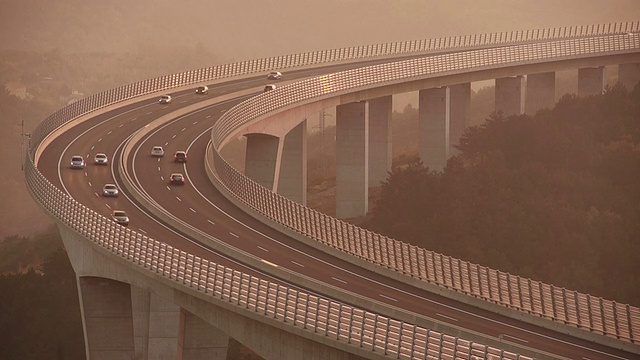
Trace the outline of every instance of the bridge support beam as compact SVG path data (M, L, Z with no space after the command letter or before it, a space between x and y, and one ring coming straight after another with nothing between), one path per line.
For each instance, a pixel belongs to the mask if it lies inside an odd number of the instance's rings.
M261 185L273 191L277 188L276 178L277 170L277 163L280 144L280 139L274 136L263 134L246 134L247 142L246 149L245 172L246 176Z
M366 215L368 208L368 186L369 172L368 167L369 151L369 122L368 105L366 101L337 105L336 115L336 218L343 219Z
M459 152L454 146L457 145L466 128L468 122L471 100L471 83L463 83L449 86L450 90L450 115L449 138L449 150L448 157L455 155Z
M184 318L184 339L182 343L183 350L182 357L183 360L226 360L228 351L229 336L225 333L189 312L183 310Z
M134 358L134 335L130 288L129 284L108 279L93 277L78 277L78 289L81 306L81 312L85 335L85 346L87 358L93 360L129 360Z
M495 112L501 112L504 116L519 115L524 114L524 79L522 75L509 77L495 79Z
M552 109L555 105L555 81L556 77L555 72L544 72L546 73L529 74L527 75L526 88L525 113L529 115L533 115L538 111L545 108Z
M425 166L432 170L438 171L442 171L449 156L449 151L450 91L449 87L441 87L422 90L419 91L419 156Z
M604 88L604 65L599 67L591 68L584 68L578 69L578 96L602 95Z
M284 141L277 193L285 197L306 206L307 198L307 121L305 120L293 129L285 136Z
M369 100L369 186L375 187L387 179L388 173L391 169L392 159L392 132L391 128L392 112L392 96L386 96Z
M640 82L640 63L628 63L626 64L620 64L618 70L619 70L618 74L619 80L629 91L633 90L636 85Z

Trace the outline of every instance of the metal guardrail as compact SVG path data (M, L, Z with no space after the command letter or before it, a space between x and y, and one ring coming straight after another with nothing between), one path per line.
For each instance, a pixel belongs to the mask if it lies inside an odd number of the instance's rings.
M25 167L25 176L28 187L34 199L57 220L95 244L147 270L206 294L217 300L231 303L239 307L317 334L398 359L423 359L433 355L444 359L469 358L529 359L522 356L450 336L399 321L318 296L301 292L256 278L197 257L119 225L83 205L56 187L39 172L35 164L36 153L28 149ZM90 96L57 111L45 119L32 133L30 146L35 150L60 127L86 114L139 96L189 85L278 69L326 64L341 61L356 61L360 59L434 51L439 49L476 47L519 42L634 32L640 28L639 22L582 26L432 39L338 49L247 61L174 74L130 84ZM337 235L355 230L341 223L339 228L325 227L330 221L323 215L305 210L301 214L286 206L288 223L293 219L316 237L320 234L327 236L338 246L345 246L345 237ZM392 253L377 249L373 241L389 250L389 243L378 236L367 238L373 251L366 254L372 258L398 266L388 255ZM258 188L260 196L250 199L273 216L283 219L275 207L265 202L273 196ZM394 250L416 255L417 249L394 243ZM363 256L362 243L354 243L351 251ZM445 263L449 258L436 256L430 262L435 265ZM310 216L320 225L311 227Z
M319 242L388 269L480 299L632 343L640 343L640 308L558 287L457 259L383 236L313 210L272 192L246 177L227 163L216 150L214 162L220 181L242 202L267 218ZM432 56L344 71L297 82L247 100L228 111L218 120L212 131L212 142L215 150L240 129L255 119L275 114L281 109L289 108L298 103L307 103L335 97L342 94L370 89L400 82L406 82L446 75L514 65L566 60L615 54L640 53L640 33L590 38L575 38L567 40L542 42Z

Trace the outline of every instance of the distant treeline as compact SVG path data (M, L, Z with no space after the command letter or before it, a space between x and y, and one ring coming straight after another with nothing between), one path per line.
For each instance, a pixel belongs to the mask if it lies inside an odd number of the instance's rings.
M505 117L495 113L484 124L468 128L460 142L460 154L450 159L443 172L433 172L418 161L393 168L370 217L363 226L409 243L506 272L629 304L640 306L640 151L640 87L631 92L616 85L601 96L582 98L571 95L564 96L553 109L542 111L533 116L526 115Z

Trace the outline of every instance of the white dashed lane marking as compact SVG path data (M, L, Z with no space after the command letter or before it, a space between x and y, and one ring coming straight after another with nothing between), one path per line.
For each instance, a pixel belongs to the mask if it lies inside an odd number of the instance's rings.
M334 277L331 278L334 280L340 282L340 283L347 284L347 282L341 279Z
M396 302L398 301L397 299L387 296L386 296L382 294L380 294L380 296L389 300Z
M305 266L297 262L293 261L290 262L300 267L305 267Z
M259 246L256 246L261 250L267 252L269 252L269 250L263 247Z
M448 316L438 313L436 313L436 315L447 319L453 321L458 321L457 319L452 317Z
M215 223L213 221L209 220L206 221L213 225L215 225Z
M194 213L196 213L196 210L192 208L188 208Z
M233 236L234 237L239 238L239 236L238 235L231 232L229 234Z

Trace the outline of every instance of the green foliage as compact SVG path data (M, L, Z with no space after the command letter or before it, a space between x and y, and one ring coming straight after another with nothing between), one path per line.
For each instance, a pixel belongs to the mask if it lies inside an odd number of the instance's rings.
M460 142L460 155L450 159L443 173L430 172L418 163L393 170L385 183L368 226L400 240L507 272L627 303L637 305L640 298L640 279L633 274L640 274L640 242L640 122L640 89L629 93L616 85L599 97L583 98L564 96L555 108L535 115L505 117L494 113L484 124L467 129Z
M83 336L75 277L74 273L64 250L58 248L45 259L41 274L31 269L25 273L0 275L0 330L3 335L0 339L0 359L78 359L85 358Z

